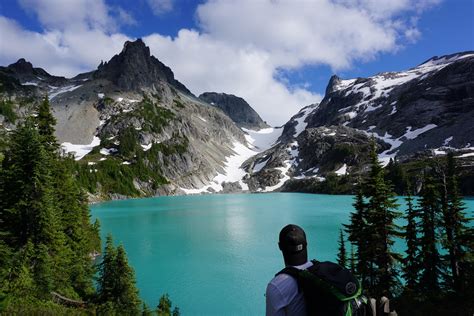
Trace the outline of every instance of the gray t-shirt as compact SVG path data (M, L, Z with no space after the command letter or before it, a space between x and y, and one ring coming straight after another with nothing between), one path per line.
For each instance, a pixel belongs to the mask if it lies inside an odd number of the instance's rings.
M286 274L279 274L271 280L266 289L266 316L282 316L286 315L299 316L306 316L306 308L303 293L298 291L298 285L296 280L292 277ZM304 264L294 267L298 269L303 270L313 265L311 261L309 261Z

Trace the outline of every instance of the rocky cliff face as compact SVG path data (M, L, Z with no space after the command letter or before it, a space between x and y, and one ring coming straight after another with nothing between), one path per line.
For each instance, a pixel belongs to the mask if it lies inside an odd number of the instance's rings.
M409 155L424 149L451 146L455 148L470 147L474 142L474 71L474 52L466 52L431 59L416 67L406 71L381 73L372 77L343 80L333 75L328 85L325 96L318 109L311 114L308 120L308 127L315 127L331 125L343 125L365 131L391 145L390 150L386 152L386 156Z
M261 118L255 110L242 98L230 94L211 92L205 92L199 96L200 99L223 111L227 115L239 126L244 128L257 130L270 127Z

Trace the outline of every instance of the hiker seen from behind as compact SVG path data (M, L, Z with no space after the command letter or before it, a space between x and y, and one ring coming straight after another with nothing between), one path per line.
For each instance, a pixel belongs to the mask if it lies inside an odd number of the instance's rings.
M282 253L285 265L284 269L277 273L267 286L266 293L266 316L280 316L289 315L293 316L316 315L330 316L345 315L372 315L366 299L361 294L360 283L349 270L331 262L321 262L314 260L308 261L306 234L302 228L296 225L291 224L284 227L280 232L278 246Z

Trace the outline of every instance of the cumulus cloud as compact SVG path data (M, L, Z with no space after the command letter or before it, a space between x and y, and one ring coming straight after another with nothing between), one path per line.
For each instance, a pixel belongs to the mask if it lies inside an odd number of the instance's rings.
M51 30L55 29L59 30L68 29L81 29L86 28L103 30L107 31L116 28L115 20L109 14L109 10L106 4L100 0L75 0L71 1L57 0L19 0L20 5L28 12L37 15L39 21L45 28Z
M59 30L46 31L43 33L29 31L24 29L13 20L0 16L0 33L2 33L2 42L9 45L0 44L0 65L6 65L14 62L22 57L32 62L35 67L42 67L52 74L70 77L74 76L81 72L89 71L97 67L101 60L108 60L122 49L124 41L130 39L122 34L106 34L99 30L84 30L80 32L69 30L57 31Z
M376 58L380 53L397 51L402 46L416 41L421 35L417 27L419 13L437 4L441 0L258 0L209 0L197 7L196 14L198 30L183 29L173 38L159 34L143 34L145 42L151 47L152 53L173 69L177 78L196 94L206 91L213 91L231 93L244 97L271 124L282 124L301 107L319 100L321 96L307 90L305 86L294 86L280 77L278 71L295 69L309 65L330 65L335 71L350 68L355 62L366 61ZM83 71L94 69L101 60L107 60L120 50L128 36L119 32L120 25L136 23L133 16L119 8L110 7L102 0L76 0L72 1L52 0L19 0L25 10L35 15L44 27L43 32L32 32L24 29L14 21L0 16L0 31L4 41L10 44L0 46L0 63L12 62L23 56L52 73L71 76ZM146 0L157 16L173 9L173 0Z
M155 34L145 37L144 40L158 58L171 67L179 80L185 83L194 93L199 94L203 92L211 91L231 93L242 97L255 107L265 120L274 124L284 124L290 116L296 113L300 107L320 100L321 96L300 88L294 89L289 88L274 78L274 66L268 53L251 49L233 47L224 42L217 41L208 35L189 30L181 30L175 39Z

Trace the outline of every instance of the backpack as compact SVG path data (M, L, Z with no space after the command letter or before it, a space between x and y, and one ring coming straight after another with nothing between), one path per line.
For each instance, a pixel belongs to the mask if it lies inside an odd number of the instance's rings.
M360 283L349 270L344 268L337 264L330 262L320 262L312 260L313 265L306 270L302 270L292 267L287 267L276 274L287 274L293 277L298 282L299 291L303 292L306 304L307 315L350 316L350 315L365 316L373 315L368 299L361 294L362 291Z

